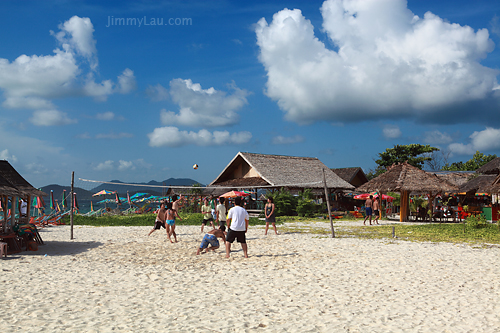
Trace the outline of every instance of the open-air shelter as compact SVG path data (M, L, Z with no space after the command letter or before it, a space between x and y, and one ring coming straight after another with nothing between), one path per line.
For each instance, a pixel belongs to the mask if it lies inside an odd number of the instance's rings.
M409 198L410 194L427 194L429 198L430 208L432 211L432 202L436 195L443 193L453 193L458 191L458 187L442 180L434 174L423 171L406 162L401 164L393 165L384 173L357 188L356 191L363 192L368 192L377 191L381 193L394 192L398 192L401 194L400 207L400 221L408 221L409 211Z

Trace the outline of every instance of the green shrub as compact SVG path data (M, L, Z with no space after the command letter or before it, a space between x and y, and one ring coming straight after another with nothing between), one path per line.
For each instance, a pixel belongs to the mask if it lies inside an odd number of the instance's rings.
M469 216L465 219L465 223L472 228L480 228L485 227L488 223L486 219L483 215L480 215L476 216Z

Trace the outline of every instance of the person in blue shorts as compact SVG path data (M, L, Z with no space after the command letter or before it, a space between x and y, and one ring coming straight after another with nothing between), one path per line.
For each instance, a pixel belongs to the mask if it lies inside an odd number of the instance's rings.
M365 225L366 220L369 218L369 222L371 226L372 224L373 205L373 195L370 195L368 199L365 202L365 209L366 215L363 224Z
M172 209L172 202L168 202L166 205L166 209L165 216L166 221L165 225L167 230L168 237L171 243L173 243L171 239L171 235L175 236L174 237L175 242L177 242L177 240L175 230L175 218L177 217L181 220L182 220L178 214L177 211Z
M206 234L205 235L197 251L196 255L199 255L205 248L205 252L206 254L209 250L213 251L219 248L220 244L217 238L221 238L226 244L226 239L224 233L219 229L212 229Z

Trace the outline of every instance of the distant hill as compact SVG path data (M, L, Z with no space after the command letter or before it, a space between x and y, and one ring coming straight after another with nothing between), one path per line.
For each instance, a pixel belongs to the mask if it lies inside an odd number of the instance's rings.
M75 187L74 190L77 195L78 201L82 201L96 199L92 195L102 190L114 191L118 191L119 196L125 197L128 191L130 195L132 195L138 192L145 192L153 195L157 195L161 196L169 186L189 186L200 183L192 179L180 178L170 178L161 182L152 180L147 183L132 183L130 184L160 186L167 186L167 188L164 189L160 187L135 186L129 185L107 184L102 184L90 190L85 190L81 188ZM64 186L53 184L41 188L42 191L50 195L52 189L54 192L54 198L60 201L62 198L63 189L67 190L67 196L71 190L70 186ZM111 183L124 183L118 180L112 180ZM111 195L106 197L111 198Z

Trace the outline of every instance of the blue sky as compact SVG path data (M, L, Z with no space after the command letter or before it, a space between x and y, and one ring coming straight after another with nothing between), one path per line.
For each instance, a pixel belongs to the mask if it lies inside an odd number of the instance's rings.
M0 159L7 159L35 187L53 184L69 185L73 170L76 178L145 182L170 178L190 178L210 184L239 151L258 153L316 157L332 168L360 166L366 171L376 168L377 154L397 144L420 143L440 147L449 162L469 160L477 149L486 154L500 154L500 88L498 81L500 70L500 1L373 0L367 1L81 1L7 1L0 3Z

